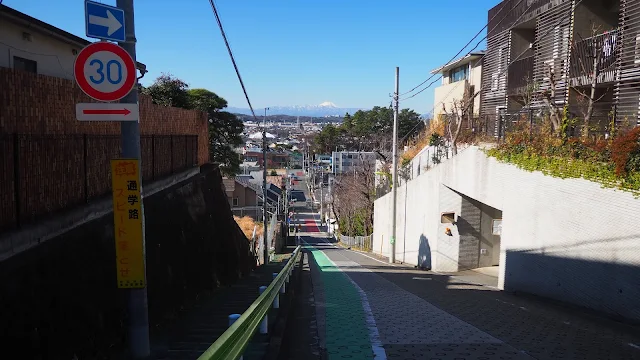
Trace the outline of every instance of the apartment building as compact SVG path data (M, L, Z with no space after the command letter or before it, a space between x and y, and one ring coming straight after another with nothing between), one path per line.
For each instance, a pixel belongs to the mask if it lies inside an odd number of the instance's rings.
M441 74L442 79L441 85L435 88L434 93L434 119L445 112L450 113L455 102L460 102L463 98L466 89L471 95L481 87L482 75L482 60L486 51L479 51L477 52L472 52L441 67L432 71L431 74ZM480 110L480 97L477 95L468 113L477 116Z
M355 171L361 171L363 167L368 166L373 171L374 171L376 159L376 152L340 151L342 152L332 152L332 170L333 174L338 174L347 173Z
M488 29L487 48L483 64L481 103L481 115L486 119L488 130L497 134L501 124L513 120L513 114L529 113L542 115L549 110L545 98L558 107L567 109L569 117L583 118L589 99L580 94L587 94L590 98L593 86L594 109L590 126L596 132L605 132L607 124L614 118L618 125L635 125L638 120L640 101L640 23L637 18L640 13L640 0L504 0L488 12Z

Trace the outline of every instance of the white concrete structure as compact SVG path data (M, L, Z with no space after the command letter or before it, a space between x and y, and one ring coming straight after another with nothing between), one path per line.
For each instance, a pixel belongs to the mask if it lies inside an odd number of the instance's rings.
M91 42L89 41L22 13L4 5L0 5L0 67L6 67L51 76L73 80L73 68L75 57L80 50ZM145 69L144 64L138 63L138 69Z
M481 89L482 60L485 52L481 51L473 52L461 58L455 60L437 69L431 71L431 74L442 73L442 84L434 89L434 120L439 115L443 113L443 103L447 110L447 113L451 111L453 101L458 101L463 98L464 90L467 85L471 87L472 93ZM475 116L479 114L480 104L480 96L477 96L474 101L472 112Z
M396 259L410 264L421 265L443 272L454 272L466 267L470 259L477 258L479 265L494 262L491 245L499 247L499 288L511 291L522 291L577 304L635 320L640 320L640 224L637 217L640 212L640 200L629 193L611 189L605 189L596 183L581 179L561 179L544 175L539 172L530 173L488 157L478 147L470 147L461 151L458 155L432 167L398 189ZM385 255L389 253L391 195L388 194L375 201L373 251ZM484 216L486 207L491 207L502 211L502 232L498 239L486 239L484 229L491 226L491 217ZM475 243L461 235L464 225L469 236L469 224L478 223L480 238ZM440 223L443 212L455 212L455 223ZM483 207L481 212L470 213L468 208ZM450 228L450 235L446 235L446 228Z

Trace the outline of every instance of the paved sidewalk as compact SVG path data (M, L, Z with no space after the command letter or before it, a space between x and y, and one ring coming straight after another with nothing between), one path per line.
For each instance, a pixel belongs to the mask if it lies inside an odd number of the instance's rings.
M302 235L306 242L312 281L314 302L307 302L307 306L314 306L319 340L318 345L327 359L501 359L640 359L640 328L622 324L538 299L517 296L466 281L462 278L428 272L401 265L390 265L374 257L337 247L325 242L323 233L317 231L309 213ZM290 359L304 359L292 353Z

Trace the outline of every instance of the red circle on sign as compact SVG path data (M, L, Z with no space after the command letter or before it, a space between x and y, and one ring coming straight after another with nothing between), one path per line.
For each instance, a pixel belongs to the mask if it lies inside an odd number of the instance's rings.
M89 45L82 49L75 59L74 68L74 76L80 88L89 96L99 101L116 101L121 99L127 95L132 89L136 82L136 70L135 63L130 55L121 47L115 44L107 42L97 42ZM127 71L127 76L122 82L122 86L116 90L111 92L103 92L98 90L91 86L85 77L84 68L86 61L94 54L101 51L111 52L122 59L123 64Z

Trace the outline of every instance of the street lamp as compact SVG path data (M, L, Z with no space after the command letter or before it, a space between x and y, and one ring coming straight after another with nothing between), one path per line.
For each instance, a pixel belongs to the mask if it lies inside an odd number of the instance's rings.
M262 136L263 144L262 148L263 156L263 221L263 225L264 255L264 264L267 264L269 261L269 252L268 235L267 212L267 162L266 149L267 145L266 136L266 120L268 107L264 108L263 131Z

